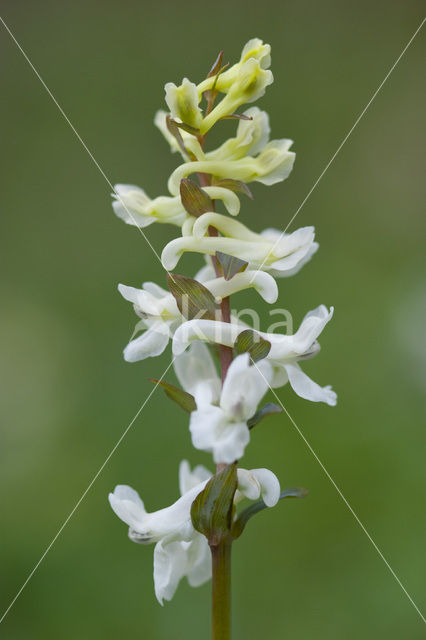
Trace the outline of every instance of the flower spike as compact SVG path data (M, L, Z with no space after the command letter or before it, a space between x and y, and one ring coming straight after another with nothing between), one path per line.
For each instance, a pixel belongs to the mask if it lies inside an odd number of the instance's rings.
M275 420L279 420L280 407L264 399L269 390L287 385L301 398L334 406L338 397L330 386L321 387L302 371L303 361L316 356L321 348L317 340L334 313L322 305L306 314L297 331L284 334L273 329L286 323L276 323L267 331L259 331L253 309L233 310L230 297L253 288L266 303L274 305L279 295L277 279L296 275L318 250L313 225L289 232L267 226L261 231L252 230L241 217L241 193L253 200L252 182L271 186L288 179L296 159L291 138L272 138L268 113L252 103L262 97L274 79L271 69L271 46L256 37L246 43L236 64L225 63L222 50L207 76L200 82L184 77L181 84L165 83L166 110L157 110L153 121L173 152L182 158L167 180L168 194L151 199L141 187L129 184L115 184L112 205L116 216L129 225L144 228L156 223L168 224L176 231L162 249L161 260L168 289L149 281L138 288L120 284L119 293L132 304L139 321L124 351L125 361L136 362L164 353L171 343L176 382L149 377L189 418L189 435L194 449L209 453L217 468L214 475L202 465L192 469L184 459L179 468L180 497L169 506L150 513L134 488L118 484L108 498L113 510L129 527L129 539L142 545L154 544L154 589L160 604L171 599L183 577L195 588L213 577L213 638L230 638L229 604L230 546L242 534L249 519L286 497L303 497L305 489L281 489L277 476L266 468L244 469L239 465L251 438L251 430L266 416L275 414ZM174 271L186 252L203 256L204 264L193 278ZM232 119L235 132L212 149L206 136L222 119ZM252 327L240 319L242 313L253 317ZM257 219L266 218L267 208L258 210ZM281 313L285 310L274 309L270 313ZM220 368L213 356L219 356Z

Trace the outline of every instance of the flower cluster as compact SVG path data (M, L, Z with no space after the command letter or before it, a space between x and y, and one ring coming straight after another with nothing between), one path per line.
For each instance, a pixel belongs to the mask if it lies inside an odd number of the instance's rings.
M270 305L278 299L277 279L294 275L310 260L318 248L313 227L303 227L289 234L270 227L256 233L238 220L242 195L253 197L248 184L256 182L271 185L285 180L292 170L295 158L290 139L270 140L269 114L252 105L240 114L236 110L259 99L272 82L270 46L255 38L245 44L239 62L230 67L223 65L221 54L206 78L197 85L185 77L181 85L165 84L167 111L159 110L153 120L174 153L180 153L183 161L171 174L167 183L169 195L151 199L139 186L115 184L113 207L117 216L129 224L142 228L155 222L171 224L179 228L181 234L164 247L160 260L168 274L168 289L147 280L140 289L119 284L120 294L133 304L141 333L130 340L123 353L127 361L134 362L162 354L171 340L176 376L183 390L167 383L170 396L190 412L189 426L193 447L211 453L219 470L240 460L250 440L250 428L264 415L258 404L269 390L288 384L299 397L335 406L337 396L330 386L322 387L308 377L298 363L316 355L320 349L318 338L334 312L322 305L307 313L294 335L255 331L230 313L229 296L252 287ZM209 541L194 525L191 513L193 503L214 476L204 467L198 466L192 471L185 460L180 467L179 480L181 497L171 506L152 513L147 512L138 494L130 487L119 485L109 497L114 512L129 526L129 537L138 544L154 543L154 579L156 596L161 603L173 596L182 577L186 576L191 586L200 585L211 577ZM239 518L237 506L242 499L261 500L267 506L274 506L280 498L280 485L274 474L266 469L245 470L238 467L236 488L233 499L232 520ZM224 118L235 118L238 123L235 135L215 149L206 150L207 132ZM206 263L192 279L172 273L184 252L203 254ZM221 356L221 377L210 351L211 345L217 345ZM224 212L215 210L222 204Z
M191 504L204 487L212 475L206 468L200 465L191 470L188 462L185 460L180 463L179 476L179 486L181 497L171 506L152 513L146 511L143 502L137 492L129 486L123 485L116 486L114 492L109 495L110 504L117 516L129 526L129 536L131 540L140 544L155 543L154 556L154 573L155 593L160 604L172 598L182 577L186 576L191 586L199 586L211 577L211 562L207 539L195 530L191 522L190 513ZM247 470L238 468L238 491L235 498L236 503L245 497L254 500L262 497L267 506L273 506L278 502L280 495L280 485L274 474L266 469Z

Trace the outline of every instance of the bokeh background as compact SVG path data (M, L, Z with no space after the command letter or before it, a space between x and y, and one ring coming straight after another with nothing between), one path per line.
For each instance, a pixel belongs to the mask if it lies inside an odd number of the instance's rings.
M161 376L171 354L129 366L120 356L137 318L116 291L118 281L135 286L147 279L165 283L163 270L138 232L113 217L108 186L4 29L0 29L2 146L1 421L0 484L1 499L0 602L4 611L153 387L147 378ZM419 34L291 227L316 224L321 248L313 261L295 278L280 281L280 304L291 310L297 324L306 312L321 303L336 306L335 317L322 336L322 353L303 367L320 384L332 383L340 398L336 409L300 400L287 386L278 392L282 401L418 605L424 607L424 415L426 372L425 236L423 159L425 95L422 84L425 31ZM275 82L258 104L269 111L274 137L293 137L298 158L289 181L271 188L254 185L255 202L244 201L241 218L256 229L285 226L422 19L422 2L265 1L252 3L64 1L4 2L1 14L112 182L140 183L152 197L165 193L166 178L177 163L151 121L157 108L163 107L163 84L187 76L196 81L205 75L220 48L234 62L246 40L257 35L272 44ZM234 550L234 639L423 638L424 624L288 419L278 414L255 429L243 466L273 468L284 486L307 486L309 498L285 503L253 520ZM110 510L106 495L119 482L137 487L151 511L176 499L179 460L210 465L210 456L191 449L186 416L157 390L0 626L0 636L8 639L51 638L117 638L119 634L156 640L209 638L209 584L195 591L182 583L173 601L161 609L152 589L152 550L129 543L125 526ZM151 226L147 234L158 251L176 233L171 227ZM233 305L261 307L255 295L240 295ZM201 261L193 256L182 261L182 270L191 275ZM229 135L233 125L225 122L222 133Z

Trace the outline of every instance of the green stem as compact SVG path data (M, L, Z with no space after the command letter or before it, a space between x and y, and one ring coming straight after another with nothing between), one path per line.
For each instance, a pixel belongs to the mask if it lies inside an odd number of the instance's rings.
M222 385L225 379L228 370L233 358L233 349L223 345L219 345ZM225 297L221 303L221 314L223 322L231 322L230 313L230 297ZM211 256L215 272L217 277L223 275L221 268L216 256ZM211 182L210 178L205 174L199 174L199 178L201 186L208 186ZM210 226L208 229L209 236L214 237L218 236L218 232L215 228ZM213 200L213 211L215 207L215 203Z
M211 546L212 562L212 640L230 640L231 636L231 551L232 541L225 541L216 546Z
M211 546L212 564L212 640L230 640L231 636L231 552L232 540L226 540L217 545ZM227 372L233 359L233 349L219 344L222 386L226 377ZM223 322L230 322L230 300L228 296L221 301L221 314ZM198 177L201 186L208 186L212 183L210 175L199 173ZM222 275L219 263L215 256L211 257L217 277ZM208 101L206 116L213 109L214 98ZM213 227L209 227L209 236L218 236L218 231ZM201 147L204 147L206 134L199 139ZM218 472L227 465L219 463L216 470ZM213 199L213 211L215 208Z

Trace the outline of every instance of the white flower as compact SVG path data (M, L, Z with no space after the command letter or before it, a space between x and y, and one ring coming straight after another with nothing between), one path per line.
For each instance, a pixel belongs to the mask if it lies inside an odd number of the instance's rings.
M241 468L237 468L238 484L238 488L236 493L234 502L236 503L245 497L251 500L258 500L260 497L264 502L266 506L271 507L275 506L279 500L280 496L280 484L274 473L265 468L253 469L249 471Z
M251 58L259 61L261 69L268 69L271 64L271 56L270 54L271 48L269 44L263 44L263 41L257 38L248 41L243 48L239 62L223 72L216 78L215 76L208 78L198 85L199 96L204 91L211 89L214 83L216 89L222 92L226 92L236 80L241 71L242 65Z
M320 334L333 315L333 307L329 311L322 305L306 315L295 335L284 335L257 331L260 336L271 343L271 349L266 359L273 369L272 377L267 379L272 388L280 387L289 382L294 391L301 397L315 402L319 401L324 402L332 406L336 405L337 396L330 386L321 387L307 376L297 362L314 357L321 350L317 339ZM238 335L248 327L236 321L228 323L206 320L194 320L186 321L176 332L173 339L173 353L181 354L192 341L199 340L216 343L232 347ZM253 366L258 367L262 362Z
M167 126L167 112L163 110L158 110L155 115L154 119L154 123L169 144L172 152L179 152L186 161L188 159L187 154L183 152L174 135L171 134ZM184 143L185 148L193 154L199 160L206 158L204 152L197 138L183 129L179 129Z
M256 107L251 107L243 113L252 120L240 120L235 138L229 139L216 149L206 153L203 158L196 158L204 163L204 166L217 173L219 177L229 172L231 176L247 182L257 181L267 185L271 185L286 179L291 171L295 160L295 153L289 150L292 144L292 140L284 139L269 141L270 128L268 114ZM174 179L172 174L170 181L174 190ZM187 168L179 170L186 172Z
M142 544L156 543L154 550L154 583L156 596L160 604L165 600L171 600L182 578L186 577L192 587L200 586L211 577L211 558L207 539L193 528L190 515L191 505L198 494L202 491L212 474L202 466L196 466L192 472L187 461L182 461L179 471L179 481L181 497L171 506L148 514L138 492L126 485L116 485L114 492L109 494L109 502L116 515L129 526L129 538L135 542ZM273 506L278 502L280 495L280 485L275 475L267 469L255 469L250 471L238 469L238 490L235 497L235 502L239 502L244 496L254 501L262 497L267 506Z
M115 214L128 224L143 228L155 222L172 224L181 227L187 220L192 218L183 207L179 194L174 197L162 196L152 199L147 196L144 190L134 185L116 184L114 187L115 191L112 195L114 199L112 203ZM238 196L228 189L214 186L205 188L206 193L213 199L222 200L226 208L231 215L238 215L240 208L240 202Z
M237 129L236 136L225 141L220 147L205 154L205 159L210 161L215 160L237 160L247 155L255 156L262 151L268 142L270 132L269 119L268 114L257 107L251 107L242 114L252 120L240 120Z
M168 189L172 195L177 195L179 192L180 180L196 172L210 174L217 178L234 179L248 183L254 181L260 182L266 185L272 185L286 179L291 172L295 159L295 153L289 150L294 141L287 139L270 141L255 158L249 155L234 159L211 159L207 157L203 160L184 163L175 169L168 179Z
M200 127L202 133L207 132L219 119L231 114L236 111L241 104L253 102L264 95L267 86L273 82L272 72L268 70L271 62L270 45L264 45L260 39L251 39L244 47L241 56L240 61L216 77L207 78L197 86L200 99L203 92L214 88L226 95L203 120Z
M168 182L169 191L175 196L178 192L181 179L195 172L209 173L216 178L230 178L247 182L257 181L267 185L271 185L286 179L292 170L295 158L295 153L289 150L294 141L287 139L282 139L269 141L270 128L268 114L256 107L251 107L243 113L252 120L240 120L237 130L236 137L229 139L216 149L205 153L193 145L194 137L187 134L184 141L196 157L197 162L186 162L178 167L171 175ZM170 135L164 123L160 128L174 148L178 147L177 143L170 140Z
M252 160L265 149L268 144L270 131L268 114L257 107L251 107L243 113L251 120L240 120L237 129L236 136L229 139L216 149L207 152L203 151L196 137L181 129L182 138L186 148L195 156L196 160L207 163L218 162L235 162L247 156ZM257 180L265 183L274 182L287 176L287 152L290 141L284 140L271 143L273 149L278 148L282 149L280 162L276 151L271 154L264 154L261 160L267 167L269 173L265 173L265 165L261 169L256 165L255 170L265 175L258 176ZM187 156L180 147L176 139L167 128L166 120L167 114L163 111L157 111L154 122L166 139L173 152L180 152L186 162ZM249 163L231 164L234 175L238 172L248 181L253 175L253 167L256 163ZM182 172L190 171L192 167L186 165L184 169L178 169ZM220 170L216 169L219 174L226 172ZM277 175L282 171L282 178ZM294 160L294 153L290 156ZM176 190L175 183L172 188Z
M234 113L242 104L254 102L265 94L266 89L273 81L273 75L271 71L263 69L259 60L254 58L250 58L242 63L237 75L223 98L213 109L210 113L203 118L200 125L200 130L203 135L220 119Z
M298 361L312 358L321 350L317 339L327 323L331 320L334 310L332 306L329 311L324 305L320 306L306 314L297 332L292 336L280 336L268 333L261 334L265 339L271 341L271 348L268 359L273 366L274 372L271 387L281 387L288 381L296 394L305 399L317 402L324 402L331 406L335 406L337 402L337 395L330 386L321 387L307 376L299 366Z
M165 350L171 336L184 319L180 313L175 300L171 293L152 282L144 282L141 289L119 284L118 287L119 291L126 300L132 302L136 313L141 319L137 326L138 331L141 327L146 329L140 336L131 340L124 350L124 357L126 361L133 362L160 355Z
M181 579L186 576L191 586L199 586L211 577L211 566L210 553L207 540L203 535L195 531L191 523L190 510L193 501L202 490L211 474L204 467L196 467L191 474L188 463L184 461L181 465L179 474L181 497L171 506L152 513L147 512L137 492L125 485L120 485L108 496L111 506L120 519L129 525L129 536L133 541L144 544L156 543L154 551L154 582L156 596L160 604L172 598Z
M261 269L270 273L276 277L288 276L297 272L312 256L318 248L318 244L314 240L314 227L305 227L288 234L279 231L275 229L266 229L259 234L251 231L244 225L238 221L217 213L205 213L192 224L190 234L173 240L166 245L161 256L163 266L168 270L173 269L184 252L189 251L213 255L218 251L232 255L248 262L251 270ZM208 226L213 226L224 235L221 236L207 236Z
M181 203L179 197L172 198L165 196L161 196L153 200L148 197L143 189L135 185L116 184L112 195L114 199L112 205L116 215L128 224L142 228L146 227L154 222L160 222L174 224L180 227L188 216Z
M295 250L268 265L268 259L261 267L274 277L289 277L297 274L300 270L312 257L317 251L319 247L319 243L314 241L314 227L304 227L292 233L285 233L279 230L272 228L268 228L262 231L260 235L273 245L268 256L273 256L282 251L284 246L292 245Z
M271 64L271 54L270 56L271 46L268 44L264 44L262 40L258 38L253 38L248 41L244 46L242 51L240 60L240 64L245 62L248 58L254 58L258 60L260 64L263 69L268 69ZM225 82L225 80L222 76L222 82ZM228 71L231 72L231 69Z
M170 82L165 85L165 99L173 118L178 120L197 129L199 128L202 122L202 112L199 106L200 101L196 85L188 80L188 78L184 78L182 83L178 88L174 83Z
M141 335L131 340L124 350L124 357L126 361L133 362L160 355L166 348L170 339L176 330L185 319L180 312L174 297L169 291L151 282L144 282L141 289L119 284L118 289L122 296L127 300L133 303L135 311L140 318L136 330L144 329ZM211 271L206 272L204 268L194 278L200 282L209 290L218 301L235 293L252 287L269 303L275 302L278 296L278 290L275 280L267 273L248 270L236 274L231 280L227 281L222 277L203 280L203 272L211 276Z
M268 389L268 385L272 377L272 367L267 361L260 361L257 366L251 365L248 353L237 356L230 365L222 388L208 349L201 342L195 341L187 352L175 358L174 363L175 372L183 388L194 396L198 408L190 414L190 430L194 447L201 450L212 452L215 463L230 463L241 458L250 439L247 420L253 416L260 401Z

